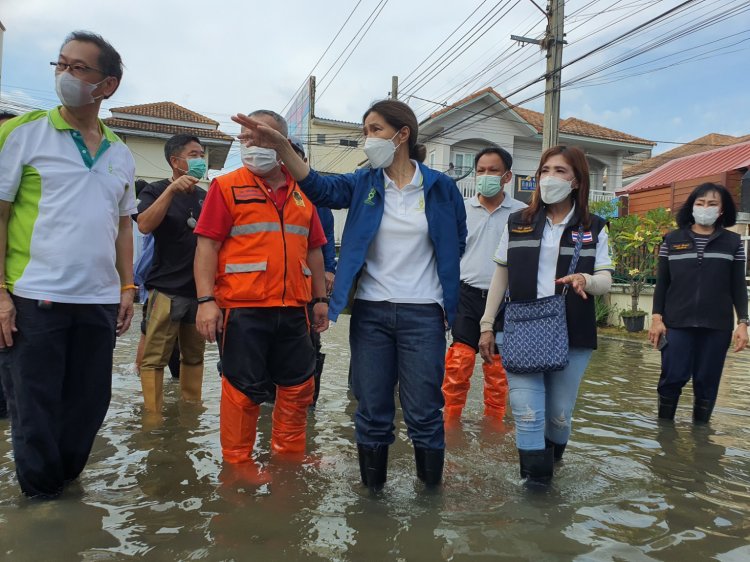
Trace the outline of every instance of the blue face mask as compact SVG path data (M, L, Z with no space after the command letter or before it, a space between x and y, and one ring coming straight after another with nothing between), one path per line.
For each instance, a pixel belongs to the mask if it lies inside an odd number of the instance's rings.
M476 177L476 187L477 193L487 197L492 197L498 194L503 189L502 178L504 176L486 175L481 175Z
M193 177L197 179L201 179L205 176L207 169L207 164L204 158L191 158L187 159L188 168L186 174Z

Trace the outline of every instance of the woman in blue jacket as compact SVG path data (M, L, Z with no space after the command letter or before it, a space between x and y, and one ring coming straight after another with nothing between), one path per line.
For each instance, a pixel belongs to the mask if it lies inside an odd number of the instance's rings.
M241 137L254 151L273 150L315 205L349 209L343 233L335 285L329 307L329 317L334 322L353 294L350 334L353 391L358 401L355 426L362 482L372 491L380 490L386 481L388 446L394 442L395 390L397 383L408 434L414 444L417 475L427 486L436 486L441 482L444 460L443 400L441 389L444 370L445 332L456 314L459 283L459 265L466 238L466 215L462 197L453 180L423 165L425 147L417 144L418 124L414 114L407 104L392 99L376 102L363 116L364 150L372 167L349 174L323 176L310 169L295 153L283 135L240 114L232 118L244 127Z

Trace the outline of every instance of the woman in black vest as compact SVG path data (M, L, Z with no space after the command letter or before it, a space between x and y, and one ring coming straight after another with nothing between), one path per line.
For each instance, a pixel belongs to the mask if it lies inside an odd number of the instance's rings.
M561 371L518 374L507 371L510 393L510 403L516 426L516 439L519 452L521 476L535 482L546 482L552 477L554 460L560 460L571 432L571 420L579 385L597 341L593 298L587 296L605 294L610 289L612 268L605 220L588 211L589 169L584 153L576 147L556 146L545 151L536 174L537 187L528 208L511 215L495 256L496 268L489 291L485 313L481 323L480 353L486 362L490 361L494 337L492 326L507 287L511 300L532 300L562 293L564 284L571 286L565 299L569 343L568 366ZM579 234L579 226L583 227L580 257L574 273L567 275ZM502 333L498 333L497 344L502 353Z
M736 223L736 207L728 190L719 184L705 183L695 189L677 214L678 229L667 234L660 249L657 278L649 340L662 351L662 369L658 387L658 418L670 420L674 418L681 390L692 376L694 395L693 419L697 422L708 422L714 407L727 350L733 338L735 353L740 351L748 345L748 301L746 281L746 258L740 235L725 229ZM739 318L732 338L734 310Z

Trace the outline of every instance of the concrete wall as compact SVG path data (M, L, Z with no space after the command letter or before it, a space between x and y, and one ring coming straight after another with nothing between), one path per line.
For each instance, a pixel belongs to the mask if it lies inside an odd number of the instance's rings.
M350 173L355 171L360 163L366 159L363 149L364 139L360 125L333 125L317 123L313 121L310 127L310 145L308 158L311 166L318 171L332 173ZM357 147L346 146L341 144L341 140L357 142ZM318 135L326 135L325 143L321 144L317 142Z

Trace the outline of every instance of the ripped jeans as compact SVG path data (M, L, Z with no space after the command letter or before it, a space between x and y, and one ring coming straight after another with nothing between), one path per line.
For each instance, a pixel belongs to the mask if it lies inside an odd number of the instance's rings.
M576 401L579 385L594 350L583 348L569 348L569 365L561 371L527 374L514 374L508 370L507 375L510 392L510 403L515 423L517 448L524 450L539 450L545 448L545 437L556 444L566 444L571 432L572 413Z

